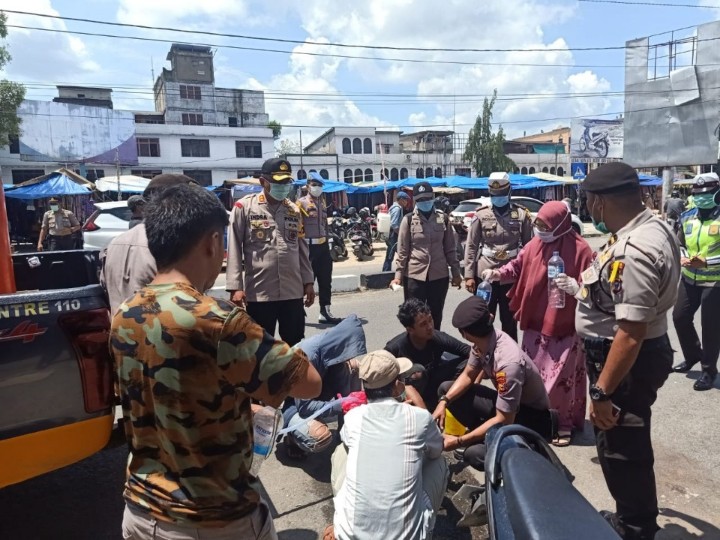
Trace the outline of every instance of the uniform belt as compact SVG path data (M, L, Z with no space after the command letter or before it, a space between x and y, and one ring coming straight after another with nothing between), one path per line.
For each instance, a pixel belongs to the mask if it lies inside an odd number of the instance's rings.
M323 244L327 242L327 238L326 237L323 237L319 238L305 238L306 242L309 244L313 245L318 245Z
M62 237L71 236L72 234L72 232L70 232L66 234L57 234L49 233L49 236L58 237Z
M517 256L519 251L517 248L512 250L498 249L494 249L486 247L482 247L482 255L491 258L501 261L506 259L513 258Z

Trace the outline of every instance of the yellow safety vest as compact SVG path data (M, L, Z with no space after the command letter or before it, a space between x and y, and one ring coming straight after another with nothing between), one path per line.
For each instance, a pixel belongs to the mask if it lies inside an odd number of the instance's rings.
M720 282L720 207L716 207L707 220L701 221L699 217L699 210L695 208L685 212L681 217L681 223L687 251L690 258L694 256L703 258L707 263L707 267L698 269L688 268L682 268L682 273L684 277L695 282L696 284Z

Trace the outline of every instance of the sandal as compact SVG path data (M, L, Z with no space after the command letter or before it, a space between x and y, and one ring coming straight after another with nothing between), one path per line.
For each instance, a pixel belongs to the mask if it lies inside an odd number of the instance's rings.
M564 431L560 430L557 435L551 442L551 444L557 447L568 447L571 443L571 439L572 433L569 431Z

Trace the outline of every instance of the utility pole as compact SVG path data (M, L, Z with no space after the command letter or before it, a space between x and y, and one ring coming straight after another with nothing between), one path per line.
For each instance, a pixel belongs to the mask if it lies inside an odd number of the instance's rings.
M304 150L302 142L302 132L303 131L299 130L300 151L300 167L301 171L303 168L303 158Z
M117 199L119 201L122 199L121 196L120 175L119 160L119 150L120 149L116 148L115 156L116 172L117 188L118 192Z

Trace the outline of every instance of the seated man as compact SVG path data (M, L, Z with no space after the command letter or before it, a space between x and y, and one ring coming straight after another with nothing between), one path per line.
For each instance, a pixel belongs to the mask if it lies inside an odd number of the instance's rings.
M426 303L416 298L411 298L400 305L397 317L407 331L388 341L384 348L395 356L409 358L414 364L405 382L416 388L429 408L434 409L437 403L437 392L439 385L445 381L454 380L461 373L470 354L470 346L443 332L435 329L430 309Z
M251 397L275 408L289 395L299 398L312 398L321 392L321 379L303 352L273 339L240 308L202 293L212 286L220 272L224 254L224 229L228 223L227 213L215 195L198 186L178 185L165 189L148 203L143 234L158 271L151 282L120 304L111 322L110 347L114 358L125 429L130 451L124 495L126 506L122 526L122 537L142 540L154 538L251 538L267 540L277 538L267 504L262 501L256 478L250 475L253 451L253 423Z
M493 327L493 319L484 300L473 295L459 304L453 316L452 325L460 330L461 335L473 345L467 365L457 380L443 383L439 390L439 402L433 415L443 426L447 408L459 422L471 431L459 437L445 435L445 451L465 447L464 460L474 467L483 470L485 453L484 437L492 425L517 423L535 431L551 441L557 429L557 413L549 409L549 399L540 375L535 365L514 340L503 332ZM490 379L496 390L480 384L482 377Z
M322 393L314 400L289 400L283 412L285 427L297 425L297 429L287 434L284 443L288 456L295 459L302 459L309 453L320 453L331 445L333 437L325 422L334 420L341 412L341 405L334 406L309 422L305 420L335 399L337 395L346 396L362 388L358 376L358 359L367 353L365 335L360 321L355 315L351 315L331 329L303 340L295 346L305 353L322 378Z
M404 386L400 375L412 366L407 358L396 358L385 350L371 352L359 361L359 375L369 403L352 409L346 414L341 436L343 442L333 454L332 482L334 495L334 534L338 540L361 539L403 539L422 540L431 537L437 513L447 487L448 469L443 455L443 437L428 411L404 403Z

